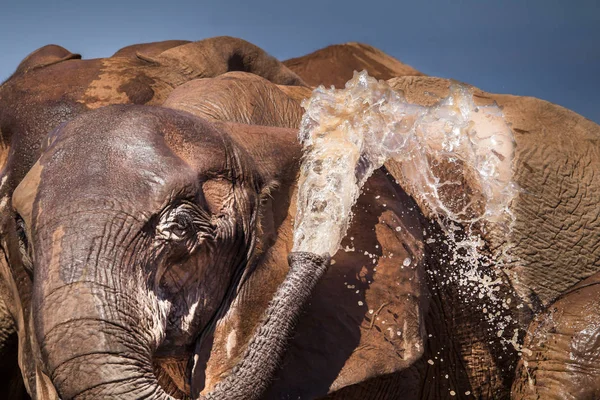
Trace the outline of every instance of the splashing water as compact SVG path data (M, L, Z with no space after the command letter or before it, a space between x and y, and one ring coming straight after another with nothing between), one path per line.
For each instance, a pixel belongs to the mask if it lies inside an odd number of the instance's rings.
M453 224L472 224L479 221L490 222L501 228L510 229L514 218L508 206L517 191L511 181L514 150L513 133L504 120L500 108L496 105L476 107L469 87L459 84L451 84L449 96L430 108L408 103L402 94L394 90L385 82L370 77L363 70L346 83L345 89L326 89L322 86L314 90L313 95L301 104L306 109L298 137L304 146L304 156L299 179L298 204L294 233L294 251L335 254L347 230L351 217L351 210L366 179L389 159L397 162L406 185L451 233ZM465 196L465 181L472 190L470 196Z

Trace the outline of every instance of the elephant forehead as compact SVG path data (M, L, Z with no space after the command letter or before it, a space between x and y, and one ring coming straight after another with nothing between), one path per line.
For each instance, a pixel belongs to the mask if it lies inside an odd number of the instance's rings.
M144 203L162 202L166 194L178 190L183 186L195 183L197 175L187 162L177 155L165 139L162 121L150 110L138 111L125 108L113 108L112 112L90 113L84 118L79 118L66 125L55 135L55 139L40 159L40 163L43 168L39 192L47 206L61 205L67 199L92 200L98 197L107 197L120 201L132 201ZM214 148L212 154L217 152Z

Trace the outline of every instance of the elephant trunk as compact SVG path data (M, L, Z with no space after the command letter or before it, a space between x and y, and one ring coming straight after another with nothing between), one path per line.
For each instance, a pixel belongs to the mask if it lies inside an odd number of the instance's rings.
M143 398L162 399L170 397L162 395L152 367L152 349L148 335L143 335L141 321L135 316L103 306L104 302L109 301L117 291L104 285L83 281L55 288L46 298L60 300L60 306L56 305L58 301L42 303L36 327L36 335L48 374L60 397L66 399L127 398ZM123 305L123 297L118 300Z
M330 258L328 254L321 256L306 252L294 252L289 254L288 259L290 269L285 279L277 290L266 311L261 322L249 342L242 359L233 369L229 376L217 384L213 391L201 398L208 400L255 400L260 398L268 387L283 357L287 344L293 333L299 316L304 306L309 299L316 285L329 266Z
M61 306L77 310L77 315L67 317L50 309L40 310L43 321L39 328L37 336L52 380L62 398L77 399L120 398L164 400L172 398L160 385L152 367L153 338L135 314L106 308L106 304L123 304L126 300L117 288L110 288L87 280L53 289L50 296L65 302ZM327 269L330 259L328 255L320 256L310 253L298 252L289 254L290 270L268 307L262 320L250 341L242 359L227 378L217 384L213 391L203 396L196 393L194 398L210 400L242 399L246 400L259 399L268 387L284 354L287 343L293 334L296 323L303 307L309 299L317 283ZM46 304L57 304L53 301Z

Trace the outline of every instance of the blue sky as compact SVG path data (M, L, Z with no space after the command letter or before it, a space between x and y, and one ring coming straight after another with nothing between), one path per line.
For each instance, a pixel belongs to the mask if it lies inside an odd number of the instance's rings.
M296 1L234 0L203 1L175 0L157 2L152 0L54 1L0 0L0 80L7 78L26 55L40 46L51 43L59 44L88 58L107 56L129 44L170 39L196 40L217 35L237 36L255 43L280 59L302 55L330 44L357 41L372 45L427 74L461 80L492 92L534 96L562 105L600 123L600 0L526 0L510 1L463 0L445 1L349 0L345 1L311 0Z

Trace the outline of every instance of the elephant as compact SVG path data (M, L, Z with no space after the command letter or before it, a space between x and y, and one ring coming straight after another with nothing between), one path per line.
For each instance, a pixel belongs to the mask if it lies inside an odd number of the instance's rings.
M56 45L49 45L35 51L24 60L13 75L0 87L0 125L3 141L2 152L3 170L11 173L3 175L2 197L11 193L38 156L41 143L51 130L82 112L112 104L161 104L173 88L195 78L216 76L228 71L239 70L254 73L281 85L305 85L302 80L273 57L254 45L241 39L229 37L216 37L195 42L169 41L130 46L116 52L114 56L103 59L81 60L81 56Z
M299 316L297 330L284 332L290 341L285 352L278 348L280 369L265 375L255 396L270 398L448 398L564 398L567 393L577 393L580 398L593 398L598 386L594 369L595 285L598 268L598 215L593 194L599 190L594 178L599 166L598 142L600 127L578 115L543 100L473 91L479 105L497 101L515 133L516 155L512 173L519 190L511 206L517 220L509 236L491 230L480 232L493 262L477 265L477 272L493 281L500 301L493 310L486 298L473 297L458 279L468 266L449 262L444 234L421 195L403 178L399 164L389 161L369 179L355 208L352 224L342 246L314 290L305 313ZM69 201L60 202L61 193L66 191L92 203L104 198L102 209L147 204L152 195L121 196L142 186L156 187L159 165L136 169L143 164L142 155L132 152L111 164L121 143L105 139L125 136L119 130L135 131L134 139L158 138L139 148L164 157L164 139L168 144L167 158L182 159L194 167L219 157L219 151L195 150L215 136L205 133L211 129L247 156L247 168L267 177L256 224L253 252L248 247L246 272L237 285L209 284L225 301L224 308L213 304L199 311L185 338L186 356L177 353L177 323L181 314L142 324L139 335L166 335L154 350L154 376L147 375L146 387L134 390L156 390L154 379L172 396L211 396L236 374L264 321L265 312L288 275L296 197L295 181L301 153L294 129L299 122L299 100L311 94L308 88L280 86L256 76L235 72L178 86L167 98L162 109L150 106L107 107L84 114L50 134L42 156L11 199L19 214L21 247L33 252L34 273L48 278L55 247L59 258L66 244L71 260L85 260L67 277L78 280L90 260L72 255L78 251L97 258L104 254L89 251L100 245L116 249L122 241L104 237L127 230L99 230L103 220L83 211L80 218L90 223L62 222L76 230L88 225L99 229L82 241L75 241L42 222L46 215L69 208ZM39 372L34 382L46 391L72 389L78 382L66 381L53 368L53 346L45 344L45 320L55 318L46 299L43 287L69 278L54 275L54 279L33 279L34 307L29 323L39 354L31 358ZM401 77L388 80L388 84L415 104L431 105L448 94L449 80L425 77ZM127 292L109 288L65 298L62 310L77 310L67 302L88 303L95 298L102 304L124 295L121 305L133 300ZM93 154L94 177L132 174L115 180L82 179L91 169L83 162ZM486 318L489 310L511 320L502 332ZM167 129L173 120L193 121L203 129ZM146 299L152 290L137 276L132 291ZM456 191L475 194L478 189L465 177L455 177L463 184ZM494 250L509 243L511 258L496 261ZM66 348L75 349L86 345L84 334ZM85 313L102 314L95 305L82 307ZM97 189L112 184L116 191L108 194ZM226 198L222 191L206 189L220 199ZM140 311L126 327L148 314ZM187 132L203 133L186 142ZM575 356L576 369L563 361ZM91 376L110 372L86 370ZM58 205L43 208L44 199ZM219 201L206 206L212 213ZM104 256L100 263L118 259ZM67 153L72 161L60 161ZM94 279L110 279L100 273ZM127 191L118 185L129 182ZM98 270L113 274L112 268Z
M296 333L267 398L315 398L329 393L331 398L445 398L449 397L502 398L566 398L570 392L580 394L574 398L594 398L600 386L600 375L595 371L597 282L600 263L599 212L593 196L600 188L594 177L600 167L600 126L568 110L538 99L487 93L473 87L476 103L483 105L498 102L515 135L516 153L512 173L519 191L511 206L516 220L510 234L492 229L480 232L491 263L477 265L477 273L495 283L497 303L464 294L465 290L474 290L458 280L469 265L450 263L443 241L448 240L422 196L405 180L397 162L388 161L383 170L395 185L391 193L405 200L403 210L413 210L410 225L422 234L402 238L402 243L414 243L406 257L415 260L422 254L413 278L426 284L405 291L418 299L419 311L410 313L390 301L401 292L384 286L398 278L384 268L388 239L384 235L366 239L360 248L353 243L371 226L361 219L371 206L375 215L382 215L381 203L389 207L395 201L387 197L380 203L365 191L358 204L354 224L341 248L367 251L366 258L354 253L351 260L341 251L332 258L334 263L319 285L306 314L302 316ZM163 105L195 113L203 118L247 123L272 124L274 119L267 100L281 97L274 85L263 80L262 92L253 84L261 78L248 76L246 84L240 83L245 74L235 72L215 78L191 82L175 90ZM252 332L247 315L259 315L286 270L282 258L290 249L293 209L292 200L287 220L280 226L272 257L280 260L267 270L257 269L248 283L248 297L237 303L232 315L216 329L206 371L201 377L209 387L231 368L235 352ZM351 302L334 290L336 268L345 268L362 283L361 268L369 268L372 261L377 272L367 273L368 288L358 289L368 296L359 300L373 311L383 311L414 327L411 343L425 347L413 356L386 357L392 350L373 342L373 328L383 333L389 326L370 321L370 313L359 318L346 310ZM425 77L401 77L388 80L389 86L404 93L409 102L429 106L448 95L450 80ZM479 189L464 177L452 176L463 185L455 190L474 193ZM486 317L485 309L501 314L502 328ZM562 361L573 354L581 369L571 369ZM360 349L385 350L373 357L360 356ZM510 247L510 259L494 251L505 246ZM323 321L336 321L330 332L322 329ZM291 88L305 96L306 88ZM290 126L298 126L300 119L295 117ZM554 372L558 364L564 377ZM407 219L406 211L395 218Z
M35 356L27 361L25 368L35 370L35 398L162 398L185 397L185 368L193 358L196 338L220 312L225 312L234 298L239 298L238 285L260 260L259 244L265 241L263 232L275 223L274 208L269 200L278 181L289 181L300 155L295 130L235 124L219 126L181 111L151 106L113 105L82 114L53 132L43 153L14 192L13 203L24 234L20 237L34 265L34 273L29 342ZM262 323L234 370L205 396L209 399L234 398L255 399L263 392L278 364L297 315L327 267L327 255L290 253L290 272L271 301Z
M198 77L207 77L238 69L255 73L282 85L305 85L299 77L261 49L244 40L228 37L216 37L195 42L181 41L169 41L130 46L122 49L109 58L86 60L57 45L44 46L26 57L11 77L0 86L0 131L2 142L0 149L1 174L0 179L0 243L2 250L0 278L9 289L4 301L7 311L2 313L1 319L7 323L7 328L21 330L20 337L25 337L26 322L15 316L29 315L32 272L30 265L23 264L14 213L10 204L10 199L16 187L38 158L49 132L80 114L106 105L127 103L140 104L161 104L174 87ZM25 377L26 382L34 382L34 376ZM10 363L16 366L16 357L11 357ZM7 343L7 348L14 348L16 344ZM10 327L10 320L15 320L16 326ZM21 346L23 352L27 353L31 350ZM9 342L15 335L7 335ZM5 387L0 385L0 394Z
M380 170L368 181L366 192L360 199L349 235L353 241L345 243L347 250L336 255L333 264L317 288L284 359L284 372L279 372L264 398L313 398L327 394L334 379L334 391L349 385L366 381L379 374L378 361L387 360L386 369L405 368L418 359L423 350L424 336L422 311L427 301L423 283L425 279L421 259L422 227L414 215L408 216L405 210L416 207L413 201L397 188ZM269 246L265 248L265 261L250 276L242 297L215 328L213 339L198 350L207 366L192 376L192 384L210 391L228 372L247 342L247 334L255 330L258 319L286 273L285 257L291 251L292 223L296 201L295 176L292 182L281 182L278 192L289 197L278 208L278 225L269 228ZM269 126L298 127L302 116L299 99L310 96L310 90L304 87L278 86L262 78L242 72L231 72L215 78L191 81L172 92L162 106L189 112L218 124L222 121L247 124L251 126ZM373 328L374 335L361 337L359 330L368 304L387 304L386 312L391 316L383 336L378 327ZM314 344L314 331L324 321L340 321L347 329L342 333L335 327L319 336L323 345ZM374 264L375 257L385 250L395 258ZM378 271L388 279L373 280L374 271ZM412 259L410 266L398 265L397 260ZM354 350L361 347L370 349L363 354ZM390 339L386 336L392 328L394 337ZM362 253L367 249L373 253Z

